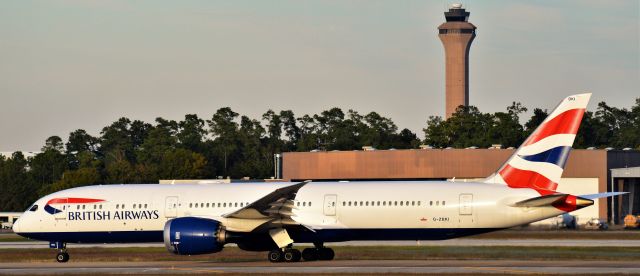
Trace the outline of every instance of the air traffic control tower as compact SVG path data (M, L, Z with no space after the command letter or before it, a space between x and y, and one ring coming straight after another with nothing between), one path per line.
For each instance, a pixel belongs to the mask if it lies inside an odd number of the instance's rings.
M467 106L469 103L469 89L468 84L469 80L468 59L471 44L476 35L475 34L476 27L467 21L470 14L463 8L461 4L453 4L449 10L444 13L446 21L438 27L439 35L445 49L446 69L446 118L449 118L455 111L458 106L462 105Z

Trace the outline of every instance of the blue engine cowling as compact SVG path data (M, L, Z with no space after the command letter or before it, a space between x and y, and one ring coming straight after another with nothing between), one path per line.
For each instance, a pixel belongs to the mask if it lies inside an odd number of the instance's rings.
M225 242L225 232L220 222L215 220L202 218L188 217L183 217L167 221L164 228L164 242L168 251L179 255L189 255L206 254L218 252L222 250Z

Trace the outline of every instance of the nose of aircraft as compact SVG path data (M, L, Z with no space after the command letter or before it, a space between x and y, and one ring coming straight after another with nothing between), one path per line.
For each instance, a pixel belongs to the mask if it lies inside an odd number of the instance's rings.
M20 233L20 223L21 219L19 219L13 223L12 229L14 233Z

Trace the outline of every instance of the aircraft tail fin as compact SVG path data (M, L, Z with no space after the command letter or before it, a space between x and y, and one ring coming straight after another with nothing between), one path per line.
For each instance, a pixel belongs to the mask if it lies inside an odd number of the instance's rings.
M583 116L592 93L586 93L566 97L532 133L498 171L483 181L487 183L501 183L513 188L529 188L534 189L542 195L554 194L563 171Z

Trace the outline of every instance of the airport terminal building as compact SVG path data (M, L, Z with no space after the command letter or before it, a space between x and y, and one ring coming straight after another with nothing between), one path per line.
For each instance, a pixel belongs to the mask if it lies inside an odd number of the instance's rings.
M514 149L411 149L409 150L387 150L292 152L283 153L278 163L276 175L285 180L296 181L310 180L317 181L407 180L448 180L456 182L487 177L496 171L513 153ZM640 167L640 151L612 150L572 150L557 191L579 195L619 191L631 192L628 196L616 197L614 201L610 199L600 199L593 207L579 210L574 213L578 218L578 223L583 223L592 218L600 218L619 225L626 214L640 214L640 186L640 170L633 167Z

